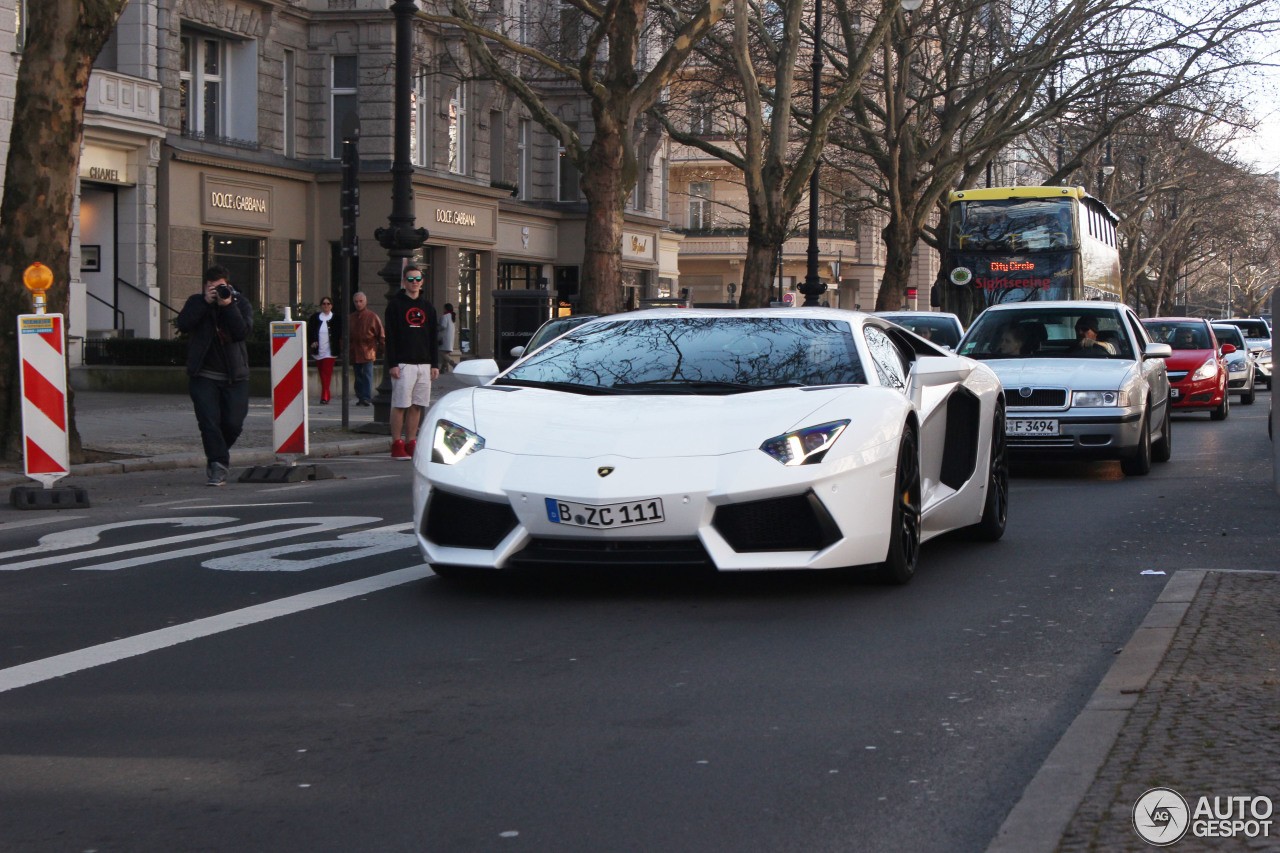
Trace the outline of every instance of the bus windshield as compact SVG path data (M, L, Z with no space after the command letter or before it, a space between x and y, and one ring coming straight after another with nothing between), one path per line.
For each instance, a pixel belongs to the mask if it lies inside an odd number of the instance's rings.
M1050 199L1012 199L960 201L951 205L949 246L954 251L978 251L1021 252L1075 247L1078 243L1072 223L1072 198Z

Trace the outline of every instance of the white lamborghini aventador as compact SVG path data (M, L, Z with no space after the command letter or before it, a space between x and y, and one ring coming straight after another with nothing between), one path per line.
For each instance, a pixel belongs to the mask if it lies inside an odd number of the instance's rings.
M996 375L980 362L951 354L910 332L873 315L832 309L786 308L730 311L658 309L605 317L581 325L500 374L494 361L465 361L456 371L475 386L445 395L425 414L415 456L414 517L422 555L442 578L459 578L507 568L575 565L708 566L720 570L826 569L876 565L887 581L906 584L914 575L921 541L962 528L982 539L997 540L1004 532L1008 494L1003 393Z

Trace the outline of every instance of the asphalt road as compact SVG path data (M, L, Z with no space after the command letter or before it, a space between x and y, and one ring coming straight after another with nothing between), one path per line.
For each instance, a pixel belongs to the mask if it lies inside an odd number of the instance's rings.
M87 480L94 508L64 515L0 510L0 851L769 851L981 851L1157 597L1170 573L1181 568L1276 568L1266 393L1219 424L1199 414L1174 419L1174 459L1144 478L1125 478L1114 463L1016 468L1007 537L994 545L947 539L926 544L917 581L902 589L831 575L780 574L702 578L547 576L458 589L428 575L409 536L409 466L382 458L332 461L342 479L283 486L241 485L209 490L194 471L149 472Z

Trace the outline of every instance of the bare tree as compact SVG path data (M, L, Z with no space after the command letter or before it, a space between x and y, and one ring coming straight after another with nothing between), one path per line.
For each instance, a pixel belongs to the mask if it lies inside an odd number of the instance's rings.
M951 189L977 185L1002 149L1055 121L1070 117L1090 129L1047 183L1055 183L1078 169L1119 124L1192 88L1214 86L1251 62L1243 48L1257 33L1275 31L1274 11L1265 0L1220 0L1176 12L1149 0L1070 0L1055 4L1009 2L996 6L984 1L956 5L930 2L919 12L896 23L884 45L882 60L850 108L848 121L831 138L851 152L853 167L869 166L862 174L885 212L886 269L877 298L877 310L900 308L917 240L942 248L938 229L931 225Z
M703 98L713 97L723 102L722 125L712 137L695 121L680 122L680 100L658 111L672 139L718 158L742 173L747 201L748 243L742 278L741 307L769 305L773 271L784 242L792 234L795 211L809 191L810 179L826 145L829 127L856 95L900 5L900 0L885 0L870 27L864 27L861 14L865 7L840 0L825 6L834 12L836 32L813 33L813 9L800 0L777 3L744 0L734 4L733 27L728 33L717 30L703 43L700 64L687 69L680 81L686 100L683 113L696 115ZM813 77L803 75L802 62L814 59L813 46L818 36L831 71L820 78L821 105L817 113L803 103L812 91ZM804 115L801 127L793 122L797 112Z
M624 202L636 184L638 172L636 133L641 118L657 99L697 44L724 15L725 0L694 0L687 6L669 5L670 31L662 38L648 26L649 4L646 0L559 0L542 7L554 23L546 29L556 37L538 41L521 32L522 22L496 12L503 4L450 0L447 11L419 13L426 20L460 28L470 55L484 72L515 95L529 110L535 120L553 134L582 175L581 187L588 205L580 305L585 312L609 314L621 307L621 251ZM565 82L576 88L576 95L589 101L592 119L589 142L584 132L558 116L552 104L566 98ZM643 48L662 41L662 52L651 62L644 56Z
M47 300L52 311L67 310L72 225L86 95L93 62L113 30L127 0L50 0L29 5L28 29L17 80L3 198L0 202L0 366L0 395L3 399L3 453L9 459L21 458L21 404L17 369L16 316L30 310L28 295L22 283L22 272L37 260L51 268L55 279ZM77 462L81 452L72 409L70 428L72 459Z

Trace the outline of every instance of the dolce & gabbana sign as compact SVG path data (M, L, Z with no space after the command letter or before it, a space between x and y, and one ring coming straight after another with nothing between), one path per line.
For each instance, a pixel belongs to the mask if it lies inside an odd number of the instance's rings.
M469 242L496 243L497 235L496 206L473 203L470 199L420 194L416 198L416 213L418 221L424 221L433 237L450 237Z
M204 223L248 227L273 228L273 189L268 185L207 175L202 176L202 219Z

